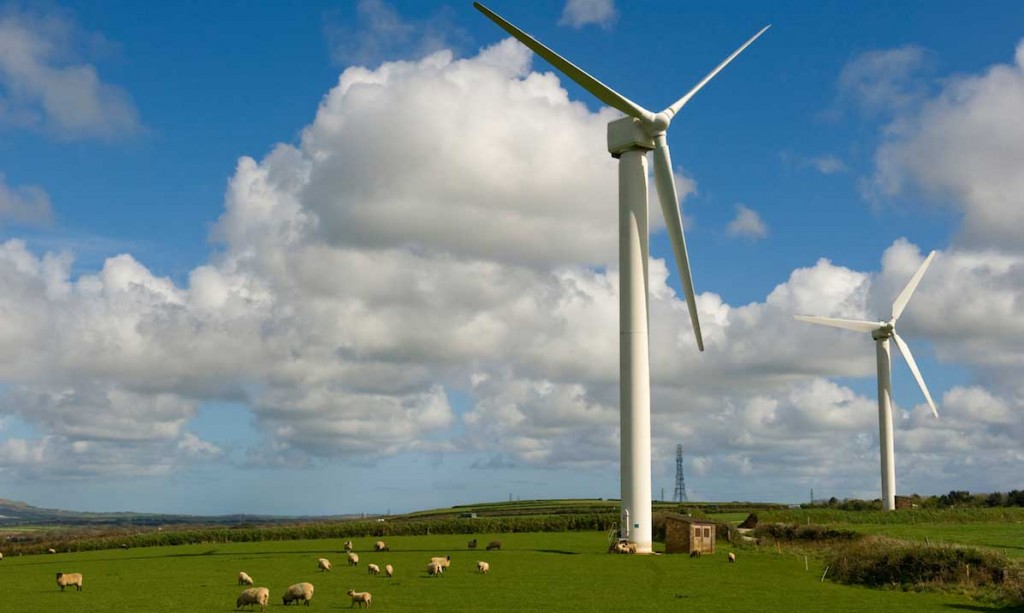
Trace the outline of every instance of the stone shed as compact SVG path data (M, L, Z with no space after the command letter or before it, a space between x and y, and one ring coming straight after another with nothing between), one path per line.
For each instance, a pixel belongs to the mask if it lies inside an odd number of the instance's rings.
M665 553L688 553L699 552L703 554L710 554L715 552L715 526L714 522L677 514L666 514L666 522Z

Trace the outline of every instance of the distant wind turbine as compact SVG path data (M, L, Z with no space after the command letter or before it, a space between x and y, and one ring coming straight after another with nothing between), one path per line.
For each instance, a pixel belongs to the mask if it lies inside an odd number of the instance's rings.
M723 61L687 93L660 113L652 113L616 92L481 4L474 2L475 8L602 102L628 115L608 124L608 149L619 161L620 363L621 537L636 543L638 553L650 553L652 528L650 426L650 388L648 322L648 217L647 152L653 150L654 179L673 250L697 345L700 351L704 349L666 133L674 116L707 83L768 28L764 28Z
M919 386L934 416L938 417L937 409L907 344L895 331L895 324L937 252L932 251L893 303L892 316L887 322L875 322L795 315L799 321L842 328L862 332L870 332L876 344L879 418L879 439L881 463L882 501L884 510L895 510L895 480L891 372L889 338L894 340Z

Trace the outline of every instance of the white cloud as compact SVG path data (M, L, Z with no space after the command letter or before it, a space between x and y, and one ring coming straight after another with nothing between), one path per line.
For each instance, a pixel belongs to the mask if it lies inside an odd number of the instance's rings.
M1014 64L992 66L981 74L955 77L945 81L940 94L909 110L888 129L889 138L876 152L875 186L884 194L892 196L918 189L941 207L951 207L964 216L959 240L973 248L994 247L1019 250L1024 243L1024 172L1024 123L1020 110L1024 105L1024 44L1018 44Z
M828 175L847 171L847 166L841 159L834 155L829 154L810 158L806 162L820 173Z
M558 25L567 25L576 29L580 29L585 26L591 24L597 25L605 29L610 28L618 16L615 6L614 0L567 0Z
M44 224L52 220L52 210L49 196L42 188L35 186L24 186L14 187L7 184L4 174L0 172L0 221L28 224Z
M402 17L395 8L383 0L360 0L356 5L356 26L342 25L340 20L332 18L329 13L325 19L324 33L330 47L332 59L339 64L373 66L385 60L408 56L421 57L464 42L469 38L455 23L449 8L444 8L421 20L409 20Z
M0 18L0 90L4 104L0 106L0 122L21 127L40 128L60 138L75 139L95 137L110 138L136 133L140 128L138 113L128 94L122 88L102 82L94 65L80 62L73 52L76 39L82 36L70 22L60 17L38 17L31 14L7 11Z
M850 60L841 71L838 83L840 99L853 102L866 114L893 114L917 102L925 93L925 87L919 77L922 70L927 66L928 56L925 50L913 45L907 45L899 48L866 52Z
M754 240L765 238L768 234L768 227L757 212L742 204L738 204L736 208L737 213L733 220L727 225L726 232L727 236L742 237Z

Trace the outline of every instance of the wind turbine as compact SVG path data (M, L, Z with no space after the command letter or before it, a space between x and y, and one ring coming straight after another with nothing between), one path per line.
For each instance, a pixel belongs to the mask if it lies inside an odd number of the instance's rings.
M894 340L925 397L935 417L939 418L937 409L907 344L895 331L895 325L936 253L932 251L925 260L893 303L891 319L884 322L876 322L795 315L800 321L842 328L862 332L869 332L876 343L879 423L879 439L881 462L882 501L884 510L895 510L895 480L890 349L889 339Z
M654 179L676 261L698 348L704 350L666 134L673 117L707 83L768 28L762 29L722 62L682 97L660 113L652 113L613 90L481 4L474 2L475 8L602 102L628 115L608 123L608 150L619 162L620 366L620 427L621 537L636 544L638 553L651 553L652 515L651 488L649 340L648 335L648 217L647 152L653 150Z

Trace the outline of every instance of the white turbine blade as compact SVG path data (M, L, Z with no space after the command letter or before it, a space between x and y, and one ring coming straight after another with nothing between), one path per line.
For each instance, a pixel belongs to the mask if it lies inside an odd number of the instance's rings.
M551 64L565 75L589 92L602 102L632 117L648 122L653 121L653 114L605 85L546 46L478 2L474 2L473 6L507 32Z
M795 315L795 319L806 322L852 330L862 332L871 332L879 328L884 324L877 322L831 318L809 316Z
M705 77L685 95L665 110L670 117L674 116L689 100L713 78L744 50L767 30L772 26L766 26L730 55Z
M936 419L938 415L936 406L927 388L908 346L899 335L894 332L893 339L899 349L916 380L928 403Z
M700 351L705 351L698 317L697 308L683 230L676 189L672 172L670 155L664 133L657 137L654 152L654 178L666 225L673 248L677 265L697 344Z
M894 322L901 315L929 265L936 254L936 251L932 251L925 260L893 303L892 317Z

